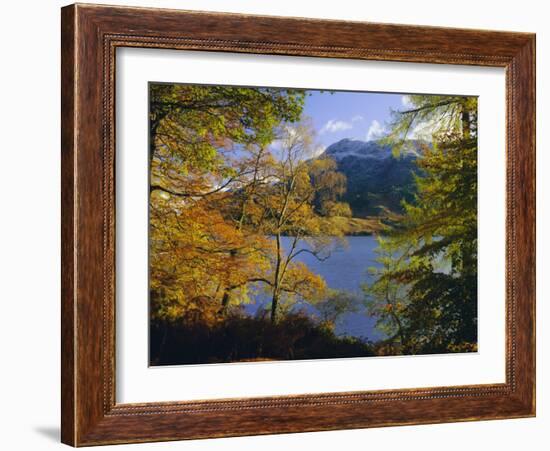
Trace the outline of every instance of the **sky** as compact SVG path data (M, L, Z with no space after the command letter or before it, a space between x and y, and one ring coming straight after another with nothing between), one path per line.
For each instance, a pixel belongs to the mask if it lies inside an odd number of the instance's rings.
M404 110L407 106L407 96L399 94L339 91L327 92L309 90L305 102L304 115L310 117L317 132L317 140L322 146L326 147L333 143L345 138L361 140L366 141L379 138L384 135L384 129L391 119L391 110Z

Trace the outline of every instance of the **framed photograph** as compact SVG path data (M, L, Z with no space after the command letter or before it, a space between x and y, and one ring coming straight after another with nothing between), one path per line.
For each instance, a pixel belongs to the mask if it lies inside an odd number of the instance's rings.
M80 446L535 416L535 38L534 34L75 4L62 8L62 442Z

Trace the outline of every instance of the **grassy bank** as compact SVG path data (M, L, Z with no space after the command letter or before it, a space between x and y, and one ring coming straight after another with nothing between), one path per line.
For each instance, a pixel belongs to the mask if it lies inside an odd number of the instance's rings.
M387 227L382 223L382 218L376 217L361 218L336 216L323 219L330 222L331 226L335 227L342 231L344 235L353 236L366 236L381 232Z

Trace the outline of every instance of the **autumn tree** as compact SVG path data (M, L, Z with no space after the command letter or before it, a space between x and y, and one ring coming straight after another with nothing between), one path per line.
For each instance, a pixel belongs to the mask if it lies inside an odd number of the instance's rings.
M151 209L151 216L156 219L151 222L150 261L152 314L160 319L168 319L189 317L189 312L194 309L202 309L203 317L209 321L228 305L222 301L225 287L231 287L233 291L240 289L239 298L241 302L245 302L247 297L246 286L251 277L269 270L268 250L271 246L270 240L262 236L249 236L237 230L217 211L209 206L207 202L198 202L188 205L181 202L180 210L176 209L174 201L159 199Z
M150 99L150 145L151 177L150 212L150 262L152 315L162 321L174 321L220 323L231 308L248 302L250 290L259 285L271 295L270 318L273 323L283 311L289 311L298 299L313 303L327 301L331 296L324 279L310 270L298 257L305 252L320 260L328 258L333 247L337 245L342 233L327 217L350 215L349 205L339 201L346 188L346 180L332 159L315 158L317 148L310 123L301 120L304 92L300 90L152 84ZM283 244L283 237L288 237L288 245Z
M151 165L150 196L150 255L151 298L153 318L165 319L188 318L191 314L214 319L227 309L232 294L239 292L239 302L246 301L248 283L268 270L268 257L271 242L261 235L245 233L237 223L228 219L222 206L230 203L235 192L251 190L258 181L259 165L266 162L256 160L250 149L264 148L274 139L276 127L283 121L291 123L300 117L303 106L304 92L299 90L183 85L150 84L150 161Z
M295 126L286 125L281 129L274 154L262 175L263 183L257 186L253 196L249 198L250 204L247 221L256 232L272 236L276 247L272 256L272 271L263 281L269 288L271 295L271 321L276 322L281 301L301 297L313 303L322 299L326 292L326 285L323 279L309 270L307 266L295 260L300 254L308 253L320 260L328 258L337 237L343 234L328 222L323 220L321 212L328 216L327 201L337 205L336 197L321 194L332 189L337 194L345 188L345 179L336 175L336 166L332 160L312 160L316 148L313 134L310 124L302 123ZM286 248L283 244L284 235L289 238Z
M150 191L159 190L178 196L203 196L212 192L218 192L228 187L242 174L233 165L238 159L236 154L241 147L251 144L266 145L273 140L276 127L282 122L294 122L300 119L304 103L304 91L294 89L254 88L175 84L160 84L152 83L150 87L149 112L149 155L151 171Z

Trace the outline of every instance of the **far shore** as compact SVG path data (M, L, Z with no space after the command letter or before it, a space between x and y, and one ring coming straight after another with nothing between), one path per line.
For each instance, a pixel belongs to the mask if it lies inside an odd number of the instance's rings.
M371 236L387 230L388 226L383 223L383 218L379 217L374 217L362 218L337 216L335 217L324 218L323 220L342 231L343 236ZM284 234L284 236L293 236L289 234Z

